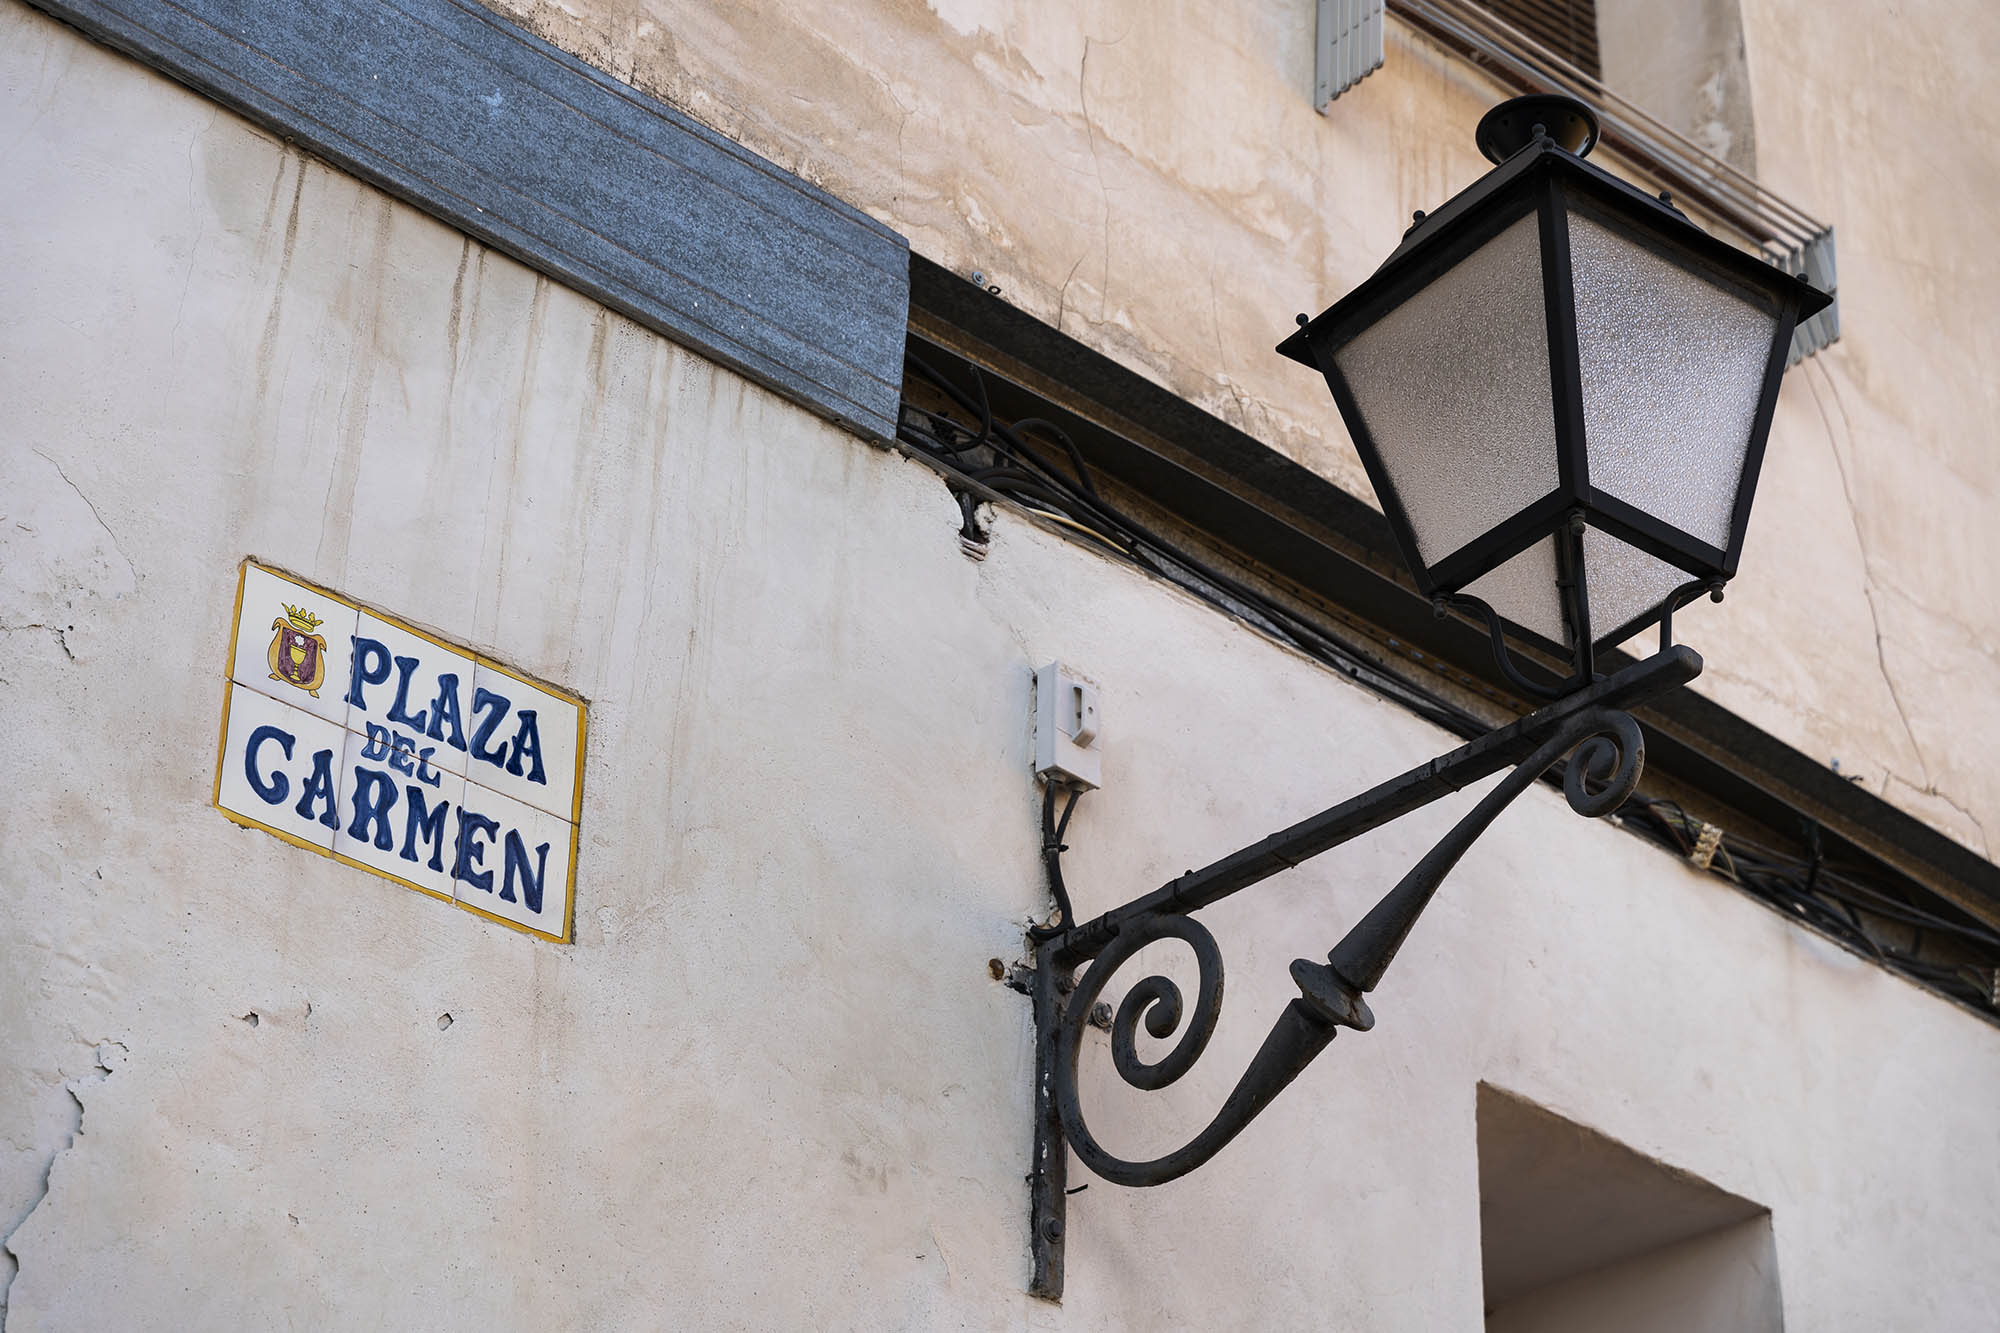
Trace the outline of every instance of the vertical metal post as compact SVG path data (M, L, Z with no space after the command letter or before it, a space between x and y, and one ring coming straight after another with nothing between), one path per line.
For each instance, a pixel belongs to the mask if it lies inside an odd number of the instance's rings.
M1589 609L1582 535L1586 523L1580 514L1571 514L1554 535L1558 572L1558 582L1564 618L1573 637L1573 678L1576 685L1589 685L1595 678L1593 631Z
M1064 1287L1064 1243L1068 1149L1063 1135L1055 1092L1058 1026L1064 991L1073 974L1069 966L1056 961L1053 950L1046 946L1037 951L1032 990L1035 1034L1034 1131L1030 1174L1032 1275L1030 1294L1059 1303Z

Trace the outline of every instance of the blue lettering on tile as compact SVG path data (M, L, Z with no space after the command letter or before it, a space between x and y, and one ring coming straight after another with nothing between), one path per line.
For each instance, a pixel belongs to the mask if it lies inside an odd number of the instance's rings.
M458 698L458 677L454 672L439 675L439 692L429 711L430 723L425 733L430 739L439 740L461 751L468 749L461 726L461 716Z
M284 802L289 790L289 780L283 771L274 771L267 782L257 771L257 756L260 745L268 740L276 740L286 760L290 760L296 737L275 726L261 725L251 732L244 754L244 765L246 780L253 791L268 804L276 805Z
M547 785L542 760L536 710L523 708L517 712L520 725L513 740L505 771L520 777L524 772L523 761L525 755L529 761L526 774L528 780L538 784Z
M370 840L369 826L373 826L372 842L379 850L394 850L395 842L388 815L397 798L394 779L382 771L357 765L354 769L355 786L352 795L353 818L348 830L349 837L364 843Z
M407 815L405 840L400 854L403 860L419 862L418 847L419 838L430 845L429 868L434 871L443 871L442 857L446 815L450 808L450 802L441 800L434 806L428 806L423 790L411 785L406 790Z
M507 756L505 746L496 746L489 751L485 748L489 739L505 717L511 706L508 699L484 688L477 688L473 698L473 712L476 719L483 709L492 708L485 718L479 721L472 740L471 752L472 757L501 767L505 766Z
M441 774L430 766L430 756L435 753L435 747L425 747L416 753L416 770L414 775L422 782L434 787L441 786Z
M329 828L339 829L340 823L335 806L335 791L332 774L333 752L330 748L317 751L313 757L313 769L303 786L301 796L295 811L300 817L310 820L314 818L312 807L316 801L323 803L324 808L318 817L318 822Z
M523 900L528 910L537 914L541 913L549 843L543 841L536 850L538 859L531 870L525 843L518 830L508 829L504 841L504 878L500 899L511 902L515 901L514 887L518 868Z
M492 892L493 876L491 870L481 869L484 849L477 840L483 834L490 838L499 832L499 825L492 818L467 810L462 804L458 811L458 829L457 852L454 868L454 878L487 892Z
M384 644L371 638L352 636L353 649L350 688L344 702L366 710L363 694L363 684L380 684L387 680L391 668L390 653Z
M396 696L387 715L390 722L406 725L419 734L423 734L426 723L426 713L421 711L412 716L406 710L409 689L419 661L410 657L397 657L394 662L400 673Z
M224 751L215 800L225 813L310 846L313 823L341 835L335 841L322 832L316 850L435 893L449 883L460 901L518 925L568 917L575 829L514 805L496 791L515 792L522 781L544 788L543 804L570 804L569 742L562 721L571 718L571 705L511 677L470 650L432 641L417 631L378 629L349 602L346 625L328 628L351 644L346 689L327 720L309 722L298 706L268 723L269 712L235 718L225 711L225 734L239 749ZM450 756L451 749L507 773L515 783L502 783ZM557 728L554 776L540 726L545 714ZM479 813L466 800L514 811L515 815ZM554 896L549 895L550 850L556 851ZM239 618L254 615L246 593L238 609ZM581 732L583 702L578 700L575 726ZM321 735L333 737L326 748L313 748ZM473 888L499 901L482 903ZM315 594L338 604L337 593ZM335 673L324 684L339 689Z

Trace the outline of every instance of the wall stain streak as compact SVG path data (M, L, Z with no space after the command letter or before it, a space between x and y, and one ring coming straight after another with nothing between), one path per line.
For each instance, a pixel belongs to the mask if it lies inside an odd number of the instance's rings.
M174 322L166 340L170 348L178 343L181 328L183 323L186 300L206 232L208 212L197 207L191 210L198 214L196 234L189 248L186 268L177 302ZM196 159L196 148L214 127L222 112L221 107L215 107L202 126L189 135L186 151L188 173L186 186L191 204L199 202L195 181L198 170Z
M455 387L461 361L461 324L464 312L464 296L467 268L471 261L475 243L469 236L461 237L461 251L452 286L447 327L448 362L446 384L447 413L445 422L448 436L450 398Z
M1105 321L1108 296L1110 257L1110 198L1104 179L1087 95L1088 63L1093 39L1086 35L1078 75L1078 96L1087 143L1100 196L1100 223L1102 260L1099 299L1098 323Z
M339 433L322 503L320 539L315 549L314 566L334 578L345 574L349 543L354 526L354 505L365 446L374 379L384 350L379 346L381 305L389 277L389 259L395 204L388 196L378 195L372 201L375 214L371 253L358 278L350 278L343 296L354 293L353 335L349 364L338 407ZM357 194L357 211L366 197Z
M599 464L613 453L605 440L604 409L614 390L612 371L616 357L611 346L619 318L604 308L593 316L591 340L585 363L589 387L580 410L572 471L559 530L577 535L575 540L563 546L561 588L580 588L586 585L585 573L591 545L590 520L597 509ZM563 651L563 676L570 679L577 673L583 608L579 598L567 598L568 611L566 628L557 641Z
M514 496L521 491L520 472L530 410L536 396L537 375L550 294L550 281L537 272L526 330L519 382L505 439L505 458L496 453L489 471L481 556L481 568L491 571L492 602L488 608L484 594L489 581L482 577L474 606L474 623L489 642L497 640L500 609L504 601L508 571L509 539L516 517L511 513Z
M286 299L297 249L307 165L306 158L287 145L281 150L258 243L259 258L268 250L270 224L288 172L292 174L291 200L284 222L277 269L254 355L241 470L253 502L237 506L239 514L263 511L275 484L275 463L278 456L277 418L283 407L282 386L273 382Z
M472 357L479 343L479 324L489 250L468 237L462 243L460 259L453 285L447 331L450 345L440 409L439 438L442 456L455 461L458 456L457 426L460 416L460 395L467 390L460 378L465 362ZM425 468L422 473L424 490L422 508L425 513L449 513L457 470L456 465L443 468Z

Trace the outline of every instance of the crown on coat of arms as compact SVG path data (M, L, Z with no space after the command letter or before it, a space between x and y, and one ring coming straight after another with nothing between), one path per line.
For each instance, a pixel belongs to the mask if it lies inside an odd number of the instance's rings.
M301 608L286 603L282 606L291 624L306 633L310 633L323 622L320 618Z

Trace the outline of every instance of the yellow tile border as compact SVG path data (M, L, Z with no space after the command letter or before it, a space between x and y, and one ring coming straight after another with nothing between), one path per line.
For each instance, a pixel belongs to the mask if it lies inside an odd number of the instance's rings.
M223 817L240 826L264 831L288 843L458 907L524 934L557 943L569 943L573 932L588 705L582 696L520 671L471 648L444 640L376 607L341 596L309 580L246 556L240 563L223 686L221 720L211 804ZM252 567L338 604L371 616L430 643L574 705L577 711L576 761L571 814L566 821L570 832L569 875L564 897L564 918L560 934L551 934L478 907L469 902L414 883L392 873L306 841L295 835L220 805L220 788L227 755L227 742L237 648L240 638L241 612L248 571ZM545 814L552 813L515 798L519 804ZM329 721L305 709L296 709L319 721ZM333 724L345 735L355 734L343 724ZM468 774L466 782L486 790L495 790L473 781Z

